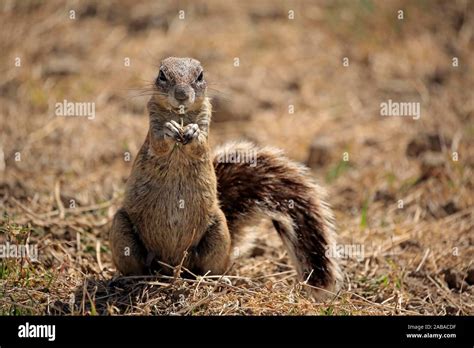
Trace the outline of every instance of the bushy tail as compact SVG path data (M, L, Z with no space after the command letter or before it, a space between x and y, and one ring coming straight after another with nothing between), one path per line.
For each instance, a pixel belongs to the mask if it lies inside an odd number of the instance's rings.
M334 230L332 213L324 200L324 190L314 183L307 173L307 169L285 157L281 151L267 147L261 148L246 142L227 144L215 151L214 162L218 185L218 193L221 207L226 217L234 245L242 238L243 228L254 222L256 218L264 216L269 217L287 249L300 277L315 289L323 289L328 291L315 291L321 297L337 290L340 280L340 273L336 258L331 253L336 250L334 243Z

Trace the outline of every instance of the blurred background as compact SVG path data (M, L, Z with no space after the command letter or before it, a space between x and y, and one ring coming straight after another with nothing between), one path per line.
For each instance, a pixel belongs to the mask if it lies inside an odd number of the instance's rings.
M30 240L39 244L43 264L28 271L42 279L45 273L57 274L56 296L60 299L66 296L62 289L80 284L88 273L107 279L113 271L107 246L107 225L118 206L135 156L147 133L146 103L162 57L187 55L203 62L215 111L211 128L211 145L242 139L283 148L291 158L308 164L317 180L329 190L328 199L335 211L341 243L364 245L365 256L362 262L349 258L345 260L346 290L370 301L331 309L336 313L380 314L384 313L473 314L472 263L474 252L474 179L474 74L474 1L132 1L1 1L0 6L0 72L0 200L3 240ZM42 312L43 296L36 293L38 303L31 304L14 289L29 289L20 280L26 264L3 260L3 286L15 300L0 300L3 313L12 313L20 302ZM239 264L235 272L252 277L268 265L268 258L287 259L280 245L261 240L254 257ZM421 106L421 118L380 116L380 105L390 99L397 102L418 102ZM55 116L54 104L65 101L95 103L95 118ZM287 313L287 308L267 309L266 298L254 314ZM318 308L304 305L296 313L320 313ZM101 253L101 267L96 266L98 249ZM274 233L264 224L262 235ZM280 281L292 287L293 278Z

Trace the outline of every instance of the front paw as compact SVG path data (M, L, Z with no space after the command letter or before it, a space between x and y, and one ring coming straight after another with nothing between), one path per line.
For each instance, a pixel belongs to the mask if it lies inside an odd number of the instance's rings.
M177 142L181 142L182 144L184 140L183 135L183 131L182 127L178 123L173 120L169 121L171 122L166 122L164 126L164 134L165 138L170 138L176 141Z
M192 123L187 125L183 128L183 143L184 145L189 143L199 136L200 132L199 126L196 124Z

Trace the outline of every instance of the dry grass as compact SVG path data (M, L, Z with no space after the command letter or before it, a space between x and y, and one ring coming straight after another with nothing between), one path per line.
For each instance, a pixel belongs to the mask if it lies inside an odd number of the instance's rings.
M1 243L31 243L39 247L39 263L26 259L0 259L0 314L140 314L246 315L305 314L339 315L474 314L474 287L463 282L474 260L474 101L473 94L474 10L473 1L355 1L287 2L283 1L135 2L40 2L32 0L0 3L0 38L2 77L0 84L0 177ZM147 131L145 84L152 82L160 56L194 56L205 64L216 106L212 144L243 138L284 148L292 159L306 161L314 138L327 140L329 161L315 168L315 176L328 188L337 219L339 243L364 246L364 259L344 259L345 287L327 303L316 303L307 296L304 284L298 283L283 247L268 223L256 227L261 235L251 257L238 259L226 276L186 279L116 277L106 237L109 223L120 202L132 162L124 161L125 152L135 155ZM421 102L421 119L380 117L379 104L387 99ZM96 119L54 117L53 105L61 100L96 102ZM423 138L426 133L439 140L436 163L405 154L410 141ZM406 11L404 21L396 19L398 9ZM350 67L342 67L342 57L350 57ZM70 9L76 9L76 20L68 19ZM288 9L295 10L295 20L288 20ZM452 57L459 57L459 68L452 67ZM186 20L177 18L180 9L185 9ZM14 67L15 57L21 57L21 67ZM234 57L240 57L240 67L233 67ZM288 105L295 106L295 114L288 114ZM124 58L130 57L131 67L124 66ZM459 161L452 161L452 152L458 152ZM349 154L349 162L343 162L344 151ZM14 161L19 152L22 161Z

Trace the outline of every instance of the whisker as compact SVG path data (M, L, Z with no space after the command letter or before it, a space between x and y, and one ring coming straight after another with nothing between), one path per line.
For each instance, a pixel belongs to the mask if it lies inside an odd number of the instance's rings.
M133 96L129 96L125 99L130 99L142 97L146 97L147 95L135 95ZM153 95L148 95L150 96L151 96Z
M132 95L127 96L127 98L134 98L139 97L152 96L156 95L156 93L152 93L146 92L148 93L140 93Z
M231 98L231 94L225 92L219 91L221 90L213 89L211 88L209 92L208 90L208 95L211 97L217 97L224 100L230 100Z

